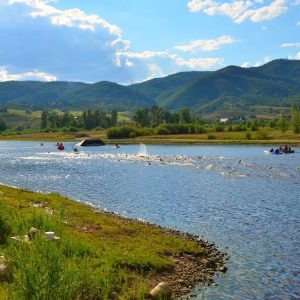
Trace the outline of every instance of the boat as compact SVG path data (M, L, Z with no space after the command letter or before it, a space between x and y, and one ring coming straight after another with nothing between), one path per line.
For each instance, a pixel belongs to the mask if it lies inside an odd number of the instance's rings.
M63 151L61 150L65 150L65 148L63 144L61 143L60 143L57 148L57 149Z
M282 150L282 153L288 154L296 152L294 150L290 149L286 150Z
M100 139L86 139L82 141L79 143L75 145L83 147L98 146L103 146L106 144Z
M277 155L286 154L290 154L295 152L295 151L291 149L292 148L287 145L283 146L279 146L281 147L275 149L275 151L272 147L269 151L263 151L266 153Z

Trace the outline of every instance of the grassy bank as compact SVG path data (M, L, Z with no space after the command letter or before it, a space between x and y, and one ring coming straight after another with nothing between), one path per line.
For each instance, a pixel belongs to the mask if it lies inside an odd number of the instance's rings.
M222 264L223 255L211 246L201 242L197 242L190 236L144 223L119 217L70 200L57 194L41 194L13 188L0 185L0 264L5 264L6 268L5 272L0 272L0 299L144 299L148 293L151 286L164 278L172 278L176 293L181 294L188 291L197 282L211 283L211 277ZM185 284L180 288L178 283L184 276L186 269L190 269L192 265L196 267L198 279L194 276L193 281L186 280ZM14 240L9 237L26 235L32 226L39 230L29 242L23 242ZM52 241L45 238L45 231L53 231L61 239ZM182 262L186 261L176 275L176 260ZM207 267L212 268L210 272L200 273L201 268ZM209 278L202 275L209 274Z
M50 141L57 142L72 141L77 142L85 138L99 138L103 140L107 143L132 144L142 143L147 144L223 144L228 145L232 144L259 145L278 145L283 144L300 145L300 134L295 134L290 130L283 133L279 130L267 128L263 130L253 132L249 131L243 132L212 132L201 134L184 134L140 136L134 138L112 139L107 139L105 131L97 131L67 132L37 133L10 135L0 135L0 140L40 141Z

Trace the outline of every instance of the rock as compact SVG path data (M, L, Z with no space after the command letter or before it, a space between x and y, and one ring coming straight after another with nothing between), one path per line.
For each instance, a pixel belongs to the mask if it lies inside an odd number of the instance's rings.
M227 271L227 267L225 266L221 266L219 269L220 272L226 273Z
M111 295L111 299L113 300L117 300L119 297L117 293L116 292L112 292Z
M0 282L5 281L6 281L6 280L8 276L8 268L6 264L5 265L4 261L0 261Z
M161 282L154 288L150 291L150 294L152 298L157 299L155 298L171 299L172 295L172 292L168 283L162 282Z
M33 240L36 235L39 231L37 228L33 227L31 227L29 231L28 235L31 241L32 240Z
M204 258L200 260L200 263L205 266L208 266L209 264L209 260Z
M0 273L4 273L6 271L7 267L4 263L5 262L0 262Z

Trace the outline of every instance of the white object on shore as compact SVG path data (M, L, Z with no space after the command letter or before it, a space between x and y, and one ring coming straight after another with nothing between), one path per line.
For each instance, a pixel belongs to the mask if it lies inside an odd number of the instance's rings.
M157 286L150 291L150 294L152 298L158 298L171 299L172 297L172 292L170 287L168 283L164 282L160 282Z
M54 233L55 232L45 232L45 235L47 239L53 240L55 236Z
M45 232L45 235L47 239L52 240L58 240L61 238L56 236L55 236L54 232L50 231L49 232Z

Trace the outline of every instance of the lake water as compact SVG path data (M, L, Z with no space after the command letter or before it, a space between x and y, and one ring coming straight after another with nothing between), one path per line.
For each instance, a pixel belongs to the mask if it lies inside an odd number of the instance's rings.
M65 143L66 151L58 152L52 143L44 143L43 148L36 142L0 142L0 182L37 191L49 192L56 191L75 199L88 202L99 207L131 217L142 219L202 236L216 244L230 255L227 275L216 277L217 285L204 290L198 289L196 299L300 299L300 149L294 154L276 156L263 153L268 147L256 146L157 146L129 145L116 149L111 146L95 147L82 149L78 155L72 152L72 143Z

